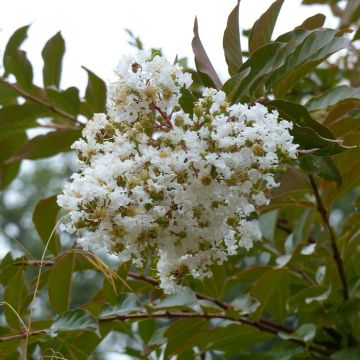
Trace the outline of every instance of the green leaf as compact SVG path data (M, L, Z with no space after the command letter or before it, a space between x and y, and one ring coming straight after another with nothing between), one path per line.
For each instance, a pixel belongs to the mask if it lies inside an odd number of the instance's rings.
M12 62L18 51L21 45L25 40L27 37L27 32L29 28L30 25L27 25L20 28L16 30L9 40L6 46L4 53L3 62L5 70L5 75L7 75L11 73L12 67Z
M197 18L195 18L193 31L194 35L192 42L192 47L195 57L195 64L201 79L203 83L206 87L214 87L220 90L222 86L221 81L216 72L203 46L199 36Z
M98 323L96 318L92 316L89 312L83 309L72 310L68 311L57 317L57 318L50 328L50 333L54 334L59 332L70 331L86 330L91 331L98 333L99 331Z
M227 21L227 25L224 33L223 40L223 45L225 57L228 67L228 71L231 76L236 75L242 64L242 56L240 40L239 21L239 10L240 0L238 0L237 4L230 14Z
M262 236L266 239L270 241L272 241L274 236L277 221L278 217L278 212L279 211L275 210L266 213L259 216L259 225L261 230Z
M194 344L198 345L204 351L218 350L223 351L228 354L239 354L239 352L248 352L250 348L274 337L274 335L268 333L262 332L255 328L247 325L233 324L222 327L218 327L200 332L194 341Z
M106 95L107 91L105 82L96 75L91 71L85 67L82 68L87 72L88 76L88 82L85 94L86 103L84 105L84 115L91 119L94 113L102 113L106 112Z
M32 220L39 235L44 245L48 244L48 249L53 255L57 255L60 253L61 249L59 237L54 229L56 225L57 221L57 217L60 209L56 202L57 196L58 195L54 195L40 200L36 205L33 213Z
M28 59L27 60L26 52L19 49L16 53L11 56L11 61L8 65L7 68L16 78L18 84L23 88L28 91L30 91L32 87L33 73L32 66Z
M339 153L347 149L341 145L341 141L337 141L330 129L312 119L306 108L303 106L292 102L280 100L275 100L268 103L267 105L269 109L276 109L279 113L280 117L289 121L293 122L294 126L291 134L294 136L294 142L300 145L302 149L314 150L313 154L321 156L327 156Z
M148 319L138 322L138 331L141 338L145 344L148 344L152 336L156 330L157 328L156 323L154 319Z
M309 30L313 30L319 28L320 28L323 26L326 19L326 17L324 14L318 13L306 19L298 28L303 28Z
M166 308L167 309L175 308L180 309L184 307L188 309L188 305L193 305L197 303L197 299L194 293L191 289L185 288L187 289L185 289L179 293L173 294L166 297L162 300L156 304L156 309L162 309Z
M328 90L325 93L318 97L310 99L305 106L311 111L328 108L328 107L336 105L341 102L347 101L360 100L360 88L355 88L345 85L340 85L342 86L335 87Z
M51 89L47 89L47 93L53 104L58 108L75 117L79 114L80 108L79 90L74 87L70 87L63 91L58 91Z
M207 321L203 319L180 319L172 323L165 332L164 335L168 340L164 356L165 359L168 359L175 355L185 351L193 347L191 340L198 332L207 326Z
M296 48L286 59L285 63L273 73L266 83L266 87L272 87L274 91L276 98L280 98L284 97L288 90L292 88L296 82L303 78L308 73L332 54L348 46L349 41L340 33L335 30L325 29L320 29L310 33Z
M60 31L52 37L52 38L48 40L44 47L42 51L42 56L44 61L43 74L43 81L45 87L52 86L59 88L60 80L61 79L62 63L63 56L65 52L65 43Z
M0 104L5 105L9 105L14 104L19 96L19 94L14 90L8 86L7 86L5 81L3 82L0 81Z
M65 312L69 309L70 299L71 294L70 293L72 276L73 274L75 254L72 252L68 252L60 256L55 263L51 269L48 281L48 291L49 299L50 303L55 311L60 314Z
M10 159L8 159L8 163L15 162L24 159L33 159L31 160L53 156L59 153L64 152L71 151L71 146L75 141L81 137L81 130L57 130L59 131L50 132L44 135L40 135L35 137L28 141L16 151Z
M2 305L4 314L8 325L14 328L18 328L22 329L23 327L19 318L23 317L23 309L26 302L28 293L27 290L24 277L24 272L22 266L18 270L8 283L4 291L4 301L10 304L13 309L12 309L6 304Z
M254 53L254 51L271 41L271 37L277 20L277 18L283 4L284 0L276 0L268 9L254 24L250 32L249 37L249 51L250 55Z
M293 333L291 334L280 332L279 335L282 339L288 340L293 339L298 340L302 340L306 342L310 342L315 338L316 332L316 327L314 324L310 323L305 323L307 324L304 324L300 327Z
M5 106L0 109L0 139L6 138L11 134L17 134L22 133L25 129L30 128L37 126L36 119L51 116L50 112L37 104L27 103L22 104L24 105L13 105Z
M330 157L324 156L320 157L309 154L300 158L300 165L303 171L309 174L315 174L327 180L336 182L337 186L340 187L342 183L342 178L340 173L337 167Z
M285 318L286 310L286 305L289 295L288 275L288 271L285 267L278 269L273 269L267 272L259 278L259 280L255 283L250 292L251 295L260 301L260 305L257 309L254 314L256 318L260 317L263 312L268 312L275 317L278 321L283 322Z
M6 160L15 152L17 148L21 146L27 139L25 132L20 132L16 134L10 134L12 135L2 138L0 136L0 189L3 189L10 184L12 180L16 177L19 171L20 167L20 163L10 164L5 164Z
M48 342L41 342L40 345L42 347L42 351L44 355L46 354L45 358L50 358L54 357L54 354L61 354L60 359L83 360L88 360L101 341L101 339L98 335L93 332L87 331L69 331L65 332L61 332L54 338L50 338Z
M180 88L181 96L179 100L179 103L182 108L184 111L192 116L193 114L194 105L196 101L196 99L194 95L188 90L184 88Z
M358 347L347 347L349 348L344 348L330 356L330 359L335 360L358 360L360 357L360 348Z

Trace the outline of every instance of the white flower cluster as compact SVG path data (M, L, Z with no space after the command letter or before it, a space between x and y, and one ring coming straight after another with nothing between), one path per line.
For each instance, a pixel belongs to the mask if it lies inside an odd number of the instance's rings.
M165 58L158 56L152 57L141 52L137 58L127 57L117 69L118 79L110 86L109 115L96 114L83 130L83 138L73 144L81 161L81 171L72 176L72 181L66 185L63 194L58 197L58 204L69 212L69 220L63 227L70 232L76 232L83 247L102 245L125 261L132 259L135 265L141 266L150 253L155 259L162 289L169 293L179 290L185 275L189 274L198 279L211 275L210 266L215 262L220 264L241 247L248 249L252 247L252 242L260 236L258 224L254 216L256 207L268 204L267 192L277 185L274 175L285 161L296 157L296 146L290 133L291 123L278 119L278 114L259 104L251 107L243 104L228 105L224 92L206 88L202 96L195 105L192 117L178 106L181 87L190 87L191 79L178 65L171 65Z

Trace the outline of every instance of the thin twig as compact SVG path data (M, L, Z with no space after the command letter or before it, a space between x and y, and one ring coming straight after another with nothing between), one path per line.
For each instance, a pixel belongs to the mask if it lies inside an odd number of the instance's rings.
M317 205L317 209L322 218L323 222L325 226L328 230L330 235L332 251L333 253L333 258L337 267L337 268L342 285L343 297L345 301L349 300L349 294L342 260L337 245L336 241L335 234L330 224L329 220L329 216L327 211L324 205L321 197L315 180L313 175L308 175L310 183L314 193Z
M16 84L7 82L7 81L2 78L0 78L0 83L15 91L16 92L22 97L28 100L38 104L54 113L55 113L76 123L79 123L77 119L77 118L62 110L52 104L33 94L31 94L26 91L20 87Z

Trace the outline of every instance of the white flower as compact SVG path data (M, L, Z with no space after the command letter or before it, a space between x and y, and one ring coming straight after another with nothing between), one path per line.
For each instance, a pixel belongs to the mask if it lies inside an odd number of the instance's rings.
M69 212L68 221L62 228L69 232L77 232L79 244L85 248L100 246L119 256L122 261L132 259L135 265L141 266L150 252L156 258L161 287L167 292L180 291L183 276L189 274L200 279L211 275L211 264L216 263L221 264L240 247L251 248L254 240L261 238L257 220L252 220L256 207L268 204L267 190L278 185L273 177L284 161L296 157L296 146L290 133L291 123L278 119L277 112L269 112L265 106L258 104L249 108L246 104L228 105L224 92L208 88L196 104L193 119L179 107L180 89L191 85L191 77L177 65L173 65L161 56L150 57L147 53L141 52L135 57L126 57L120 63L116 71L117 78L111 85L109 91L109 116L96 113L83 130L83 138L74 143L73 148L77 150L81 165L80 173L72 175L72 182L66 185L63 194L58 196L58 204Z

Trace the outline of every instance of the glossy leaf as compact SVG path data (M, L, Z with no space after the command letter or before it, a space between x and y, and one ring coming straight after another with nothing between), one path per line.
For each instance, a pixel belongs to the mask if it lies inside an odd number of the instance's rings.
M95 317L92 316L88 311L81 309L71 310L64 313L57 318L50 328L50 332L54 334L58 332L71 331L86 330L93 331L97 333L99 332L98 323Z
M193 31L194 35L192 42L192 47L195 57L195 64L201 79L204 85L208 87L214 87L218 89L222 87L221 81L216 72L204 48L199 35L197 18L195 18Z
M57 154L62 152L71 151L71 146L75 141L81 137L81 130L57 130L59 131L50 132L44 135L40 135L35 137L28 141L16 151L13 155L8 161L9 163L18 161L24 159L36 159L53 156Z
M356 100L360 100L360 88L354 88L346 85L342 85L328 90L319 97L313 98L308 101L305 106L311 111L322 109L326 109L328 107L336 105L341 102L346 101Z
M59 314L66 312L69 308L70 300L71 293L70 293L72 277L73 273L74 265L75 254L72 252L67 252L58 258L51 270L51 272L48 281L48 291L49 299L50 303L55 311Z
M54 229L57 223L57 218L60 209L56 202L57 195L54 195L40 200L36 205L33 213L32 220L39 235L45 247L48 243L48 250L54 255L58 255L61 249L59 237Z
M43 74L44 87L53 86L59 89L62 67L62 62L63 56L65 52L65 43L63 38L59 32L50 39L46 43L42 52L42 56L44 61Z
M227 21L227 25L224 33L223 40L223 45L225 57L228 67L228 71L231 76L235 75L241 67L242 63L242 56L240 40L239 21L239 10L240 0L230 14Z
M284 0L276 0L268 9L254 24L250 32L249 37L249 51L250 55L254 53L254 51L271 41L271 37L276 23L277 18L283 4Z
M281 118L291 121L294 125L292 132L295 143L299 144L304 149L314 150L313 154L324 156L332 155L344 151L346 148L342 146L340 141L337 141L330 129L312 119L304 106L287 101L280 100L270 101L267 105L271 109L275 109L278 111Z
M342 34L334 30L325 29L321 29L312 32L305 38L287 58L283 66L282 66L273 73L265 85L268 87L272 87L274 91L276 98L282 98L292 86L308 73L332 54L348 46L349 41Z

